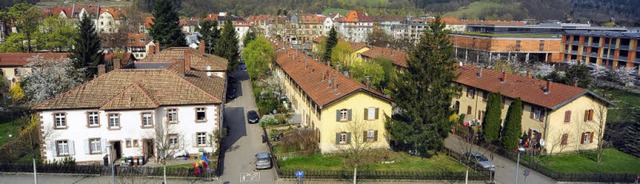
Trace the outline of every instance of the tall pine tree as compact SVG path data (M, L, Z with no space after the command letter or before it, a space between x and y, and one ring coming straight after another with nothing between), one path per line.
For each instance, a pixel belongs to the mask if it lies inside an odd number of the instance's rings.
M501 146L507 150L515 150L518 146L519 139L522 131L522 117L523 111L522 106L522 102L520 98L518 98L509 106L505 120L504 128L500 143L501 143Z
M501 124L501 119L502 107L501 109L502 102L501 95L494 93L490 93L488 99L486 106L486 110L484 118L482 122L482 129L484 137L485 142L489 143L493 143L499 140L499 135Z
M398 141L408 143L412 146L413 150L423 155L430 156L436 151L442 148L444 139L448 136L453 124L448 120L450 109L451 99L456 92L457 87L452 83L457 76L453 73L457 68L453 59L453 47L449 35L449 31L444 29L445 24L438 15L435 21L431 22L417 45L410 53L407 60L409 67L405 72L399 73L398 79L394 82L397 86L393 91L393 96L398 106L405 116L409 118L409 122L398 122L397 127L403 127L402 130L394 128L389 129L392 136Z
M154 40L161 43L161 48L176 47L183 47L187 45L186 43L185 36L181 29L179 25L179 19L177 11L173 4L170 0L158 0L152 14L153 16L153 23L149 32Z
M217 27L218 27L218 22L216 21L205 21L201 23L201 27L197 28L198 32L202 35L198 38L204 40L205 40L205 52L209 54L213 54L215 46L220 36L220 32Z
M338 42L337 33L334 27L332 27L330 31L329 36L326 41L325 46L325 51L322 60L324 62L330 61L331 57L332 49L336 46Z
M79 70L87 67L85 79L89 79L97 73L97 65L103 63L103 55L100 51L101 47L100 39L97 34L93 21L89 17L85 15L81 19L79 27L79 34L76 40L76 44L72 51L72 55L69 57L73 59L73 67Z
M243 46L246 47L249 43L257 38L256 33L253 31L249 31L251 32L247 33L243 41Z
M220 37L215 49L216 55L228 59L228 66L230 67L229 71L232 71L238 68L239 64L238 59L239 59L238 44L238 39L232 21L229 19L227 19L221 32Z

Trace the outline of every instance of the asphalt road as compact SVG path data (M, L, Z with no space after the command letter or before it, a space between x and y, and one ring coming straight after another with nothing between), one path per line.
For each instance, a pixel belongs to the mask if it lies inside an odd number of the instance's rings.
M516 163L497 154L493 154L493 159L492 161L496 167L495 179L496 183L503 184L507 184L514 183L516 167ZM445 141L445 147L451 150L461 154L467 151L463 150L469 150L478 152L484 155L490 159L491 152L485 149L475 145L465 142L457 136L450 134L448 138ZM518 184L555 184L556 181L541 174L535 171L520 165L518 173ZM529 170L530 174L526 179L526 182L523 174L525 170Z
M276 178L275 169L255 171L255 155L259 152L268 152L268 147L266 143L262 141L263 132L258 124L247 124L246 113L250 110L257 110L255 99L252 92L251 82L246 72L242 71L237 71L234 75L239 82L236 84L238 97L229 101L226 105L224 113L224 123L229 129L229 134L223 142L222 148L223 158L222 173L218 181L225 184L246 183L275 183Z

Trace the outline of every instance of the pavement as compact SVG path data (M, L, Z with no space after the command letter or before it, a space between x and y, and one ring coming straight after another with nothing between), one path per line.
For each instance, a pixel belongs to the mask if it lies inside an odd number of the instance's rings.
M258 171L255 170L255 155L259 152L268 152L268 146L266 142L262 142L264 133L258 124L247 124L246 113L250 110L257 110L254 95L253 97L251 82L246 72L242 71L237 71L233 74L238 81L237 86L237 98L227 102L224 112L224 126L229 126L229 133L223 141L221 153L222 154L221 169L222 174L217 181L224 184L245 183L275 183L276 177L275 169L262 170Z
M445 147L457 153L462 154L468 150L475 151L480 153L484 155L492 161L496 167L495 180L497 184L503 184L514 183L515 179L516 166L516 162L510 160L497 154L493 154L493 153L483 148L473 144L465 142L465 141L456 135L450 134L448 138L445 141ZM520 165L518 173L518 184L553 184L557 183L556 181L539 173L534 170L525 167ZM525 170L529 170L529 176L525 178L524 174Z

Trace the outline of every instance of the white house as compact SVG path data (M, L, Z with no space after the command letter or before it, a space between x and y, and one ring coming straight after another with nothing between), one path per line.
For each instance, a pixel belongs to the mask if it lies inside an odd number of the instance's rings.
M150 52L145 59L101 75L94 79L59 95L34 107L39 115L42 129L42 156L45 161L61 160L65 157L72 157L80 163L102 162L104 156L110 154L116 158L132 156L149 158L158 156L160 152L164 151L170 154L186 150L191 155L201 152L214 152L218 147L212 139L214 132L222 126L226 80L227 61L217 56L205 54L197 50L188 48L170 48L160 51ZM170 149L159 149L164 145L169 144Z
M372 18L362 11L357 11L351 10L347 15L336 20L336 29L343 39L353 42L366 42L368 34L372 31L374 22Z

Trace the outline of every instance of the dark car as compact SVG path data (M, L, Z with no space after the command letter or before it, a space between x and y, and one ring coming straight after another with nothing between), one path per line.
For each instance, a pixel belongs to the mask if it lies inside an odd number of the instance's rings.
M234 90L233 92L229 91L226 96L227 99L231 99L231 100L236 98L237 96Z
M475 164L485 169L491 169L495 168L495 165L484 156L481 154L477 152L468 152L464 154L464 159L470 159L466 161L469 163Z
M258 123L259 119L259 116L257 112L253 110L252 110L248 112L247 115L248 122L251 124L256 123Z
M265 152L261 152L257 154L256 155L256 168L257 170L264 169L268 169L272 167L271 161L271 157L269 153Z

